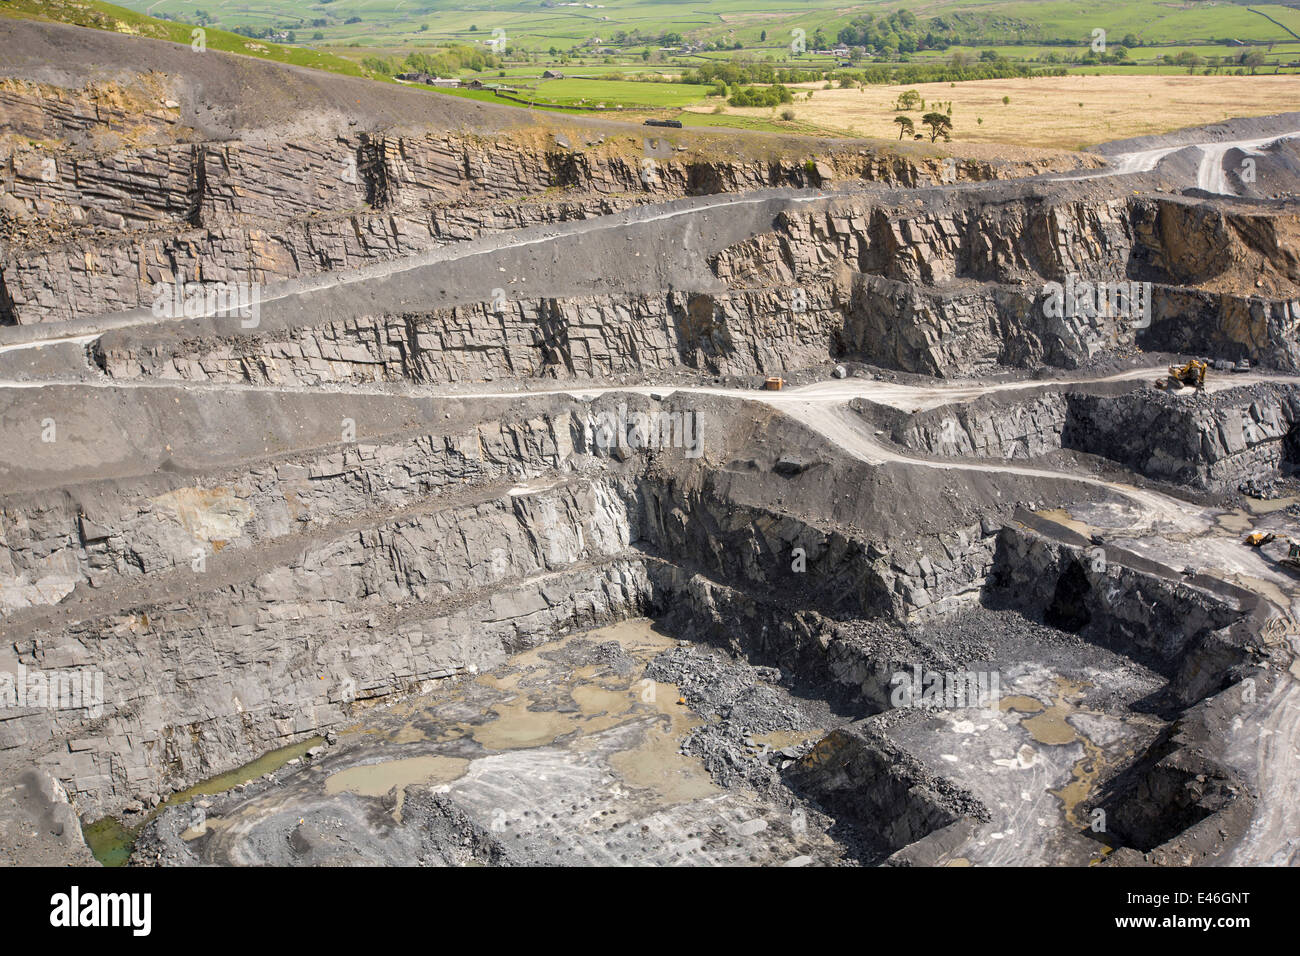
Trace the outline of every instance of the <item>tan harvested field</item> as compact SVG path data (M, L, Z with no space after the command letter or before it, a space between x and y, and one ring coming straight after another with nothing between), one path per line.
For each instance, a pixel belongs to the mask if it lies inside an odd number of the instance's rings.
M1231 117L1262 115L1300 108L1300 76L1079 76L921 84L913 86L869 86L864 89L816 89L811 100L805 99L807 88L797 93L794 105L773 109L726 108L729 113L769 118L793 107L797 121L861 136L898 138L892 105L902 91L915 88L927 103L952 101L953 142L1071 148L1224 120ZM920 133L922 111L910 113Z

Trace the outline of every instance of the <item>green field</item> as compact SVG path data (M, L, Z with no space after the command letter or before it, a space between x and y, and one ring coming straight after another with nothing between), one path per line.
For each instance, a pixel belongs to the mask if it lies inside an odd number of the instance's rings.
M539 100L565 105L596 105L659 108L680 108L700 102L705 99L708 87L687 84L568 78L557 80L543 80L536 83L536 89L528 91Z
M189 44L194 24L203 24L209 48L384 80L403 70L410 54L430 54L418 68L511 87L516 101L488 90L439 90L435 93L576 114L602 108L634 122L646 116L677 117L688 125L856 136L867 119L809 115L806 91L840 86L966 82L1051 74L1107 76L1300 73L1300 38L1244 6L1217 0L1174 2L1110 0L936 0L923 6L891 0L842 5L826 0L738 0L658 2L623 0L586 4L545 0L303 0L124 0L132 8L189 20L160 20L94 0L0 0L0 14L53 19ZM746 62L811 73L812 83L796 78L800 108L758 111L730 102L747 80ZM710 86L664 81L712 64L741 69L720 98ZM1300 10L1276 4L1256 6L1300 35ZM852 63L814 50L835 45L844 28ZM1094 29L1105 29L1108 55L1098 62L1089 44ZM802 52L791 51L787 39L795 28L805 31L808 47ZM504 53L483 58L495 31L503 30ZM542 79L546 69L562 71L563 79Z
M1095 28L1104 28L1112 43L1130 32L1145 44L1206 43L1228 39L1262 43L1295 40L1285 30L1241 4L1200 0L1178 4L1156 0L938 0L920 5L899 0L852 3L827 0L690 0L678 3L647 0L606 0L602 4L542 6L540 0L338 0L322 4L313 0L126 0L127 7L193 21L201 11L222 28L244 27L295 30L297 41L330 45L357 43L369 47L489 39L494 28L504 29L511 47L522 52L568 51L598 37L607 45L619 31L640 34L621 47L632 51L657 47L651 39L666 33L680 34L685 40L741 42L746 48L774 54L785 52L792 28L804 29L810 41L819 28L830 39L855 16L869 12L878 15L905 8L924 18L939 16L960 19L964 31L973 33L972 42L983 47L1052 41L1086 42ZM1299 34L1300 10L1278 4L1251 4Z
M1167 63L1185 49L1204 57L1237 57L1249 46L1264 54L1263 72L1300 62L1300 41L1283 27L1300 34L1300 9L1273 3L1251 5L1279 22L1275 23L1241 4L1211 0L982 0L934 0L921 6L900 0L840 4L837 0L614 0L589 4L563 0L155 0L123 0L132 10L176 19L168 38L188 43L188 31L180 21L206 26L211 47L338 71L366 74L359 61L372 54L399 57L459 42L483 47L499 30L509 51L505 63L507 78L531 78L549 65L594 77L603 71L679 71L706 61L742 56L768 59L784 65L834 69L835 59L813 55L814 40L833 46L840 30L867 13L879 18L906 8L920 21L914 32L920 38L935 24L946 24L955 43L942 49L888 49L863 58L866 63L942 63L958 52L974 57L986 49L1015 62L1108 72L1173 72L1180 68ZM1104 29L1110 48L1129 40L1126 66L1072 63L1087 53L1095 29ZM66 0L11 0L1 5L40 17L42 8L111 9L107 4ZM792 29L804 30L808 51L797 55L788 46ZM679 96L636 101L643 106L684 106ZM118 14L128 27L152 35L145 19ZM590 95L607 100L619 91L591 90ZM231 34L234 29L259 35L245 40ZM558 101L574 102L566 92Z

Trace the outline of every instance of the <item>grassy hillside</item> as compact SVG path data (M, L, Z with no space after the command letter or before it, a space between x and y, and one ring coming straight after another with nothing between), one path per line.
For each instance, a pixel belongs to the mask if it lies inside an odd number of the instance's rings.
M0 0L0 16L59 22L191 45L195 40L192 25L156 19L123 7L94 0ZM324 50L317 50L265 42L251 39L207 25L203 30L203 39L208 49L252 56L277 62L309 67L349 75L388 79L373 74L354 61Z

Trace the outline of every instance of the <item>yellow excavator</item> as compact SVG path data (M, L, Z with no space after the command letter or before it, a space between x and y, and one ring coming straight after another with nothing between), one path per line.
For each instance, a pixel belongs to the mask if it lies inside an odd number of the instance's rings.
M1209 362L1193 359L1181 366L1173 365L1169 367L1169 377L1165 379L1160 379L1155 383L1157 387L1165 389L1179 388L1185 385L1191 386L1199 390L1203 389Z
M1279 563L1294 570L1300 571L1300 542L1293 538L1288 538L1288 555L1284 558L1279 559Z
M1300 542L1296 538L1287 538L1288 551L1287 556L1277 559L1279 563L1293 570L1300 571ZM1277 536L1274 532L1255 532L1244 538L1244 544L1250 547L1257 548L1276 540Z

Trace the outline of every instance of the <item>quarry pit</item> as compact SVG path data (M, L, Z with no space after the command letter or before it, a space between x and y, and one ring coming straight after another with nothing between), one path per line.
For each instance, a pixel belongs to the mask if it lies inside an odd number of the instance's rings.
M1285 865L1300 859L1300 670L1295 663L1300 582L1286 539L1300 536L1300 113L1247 120L1002 164L904 143L799 140L757 150L740 136L685 130L655 133L588 118L518 119L517 111L210 53L200 64L171 44L50 24L0 21L0 104L11 122L0 191L0 674L0 861L92 865L595 865L966 866ZM95 101L104 61L134 66L113 81L153 100L126 116ZM1154 385L1191 358L1211 360L1204 388ZM1129 311L1077 308L1082 286Z

